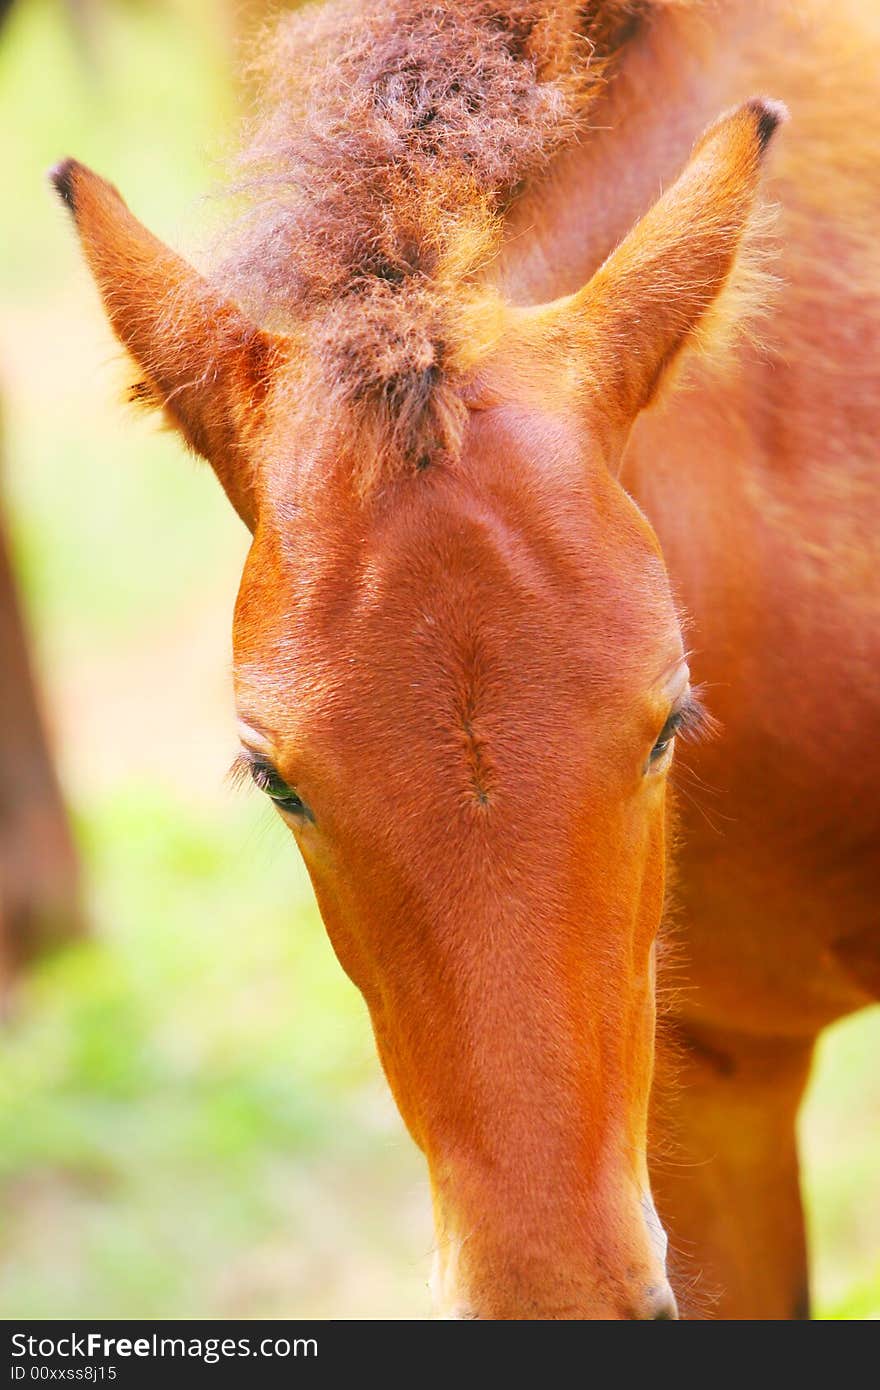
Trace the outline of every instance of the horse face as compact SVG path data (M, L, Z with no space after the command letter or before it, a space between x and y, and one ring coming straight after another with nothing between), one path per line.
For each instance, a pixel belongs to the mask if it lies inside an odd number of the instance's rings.
M489 297L477 348L448 359L465 422L453 457L422 456L371 491L353 486L349 448L335 456L332 430L307 398L292 412L303 341L264 333L136 221L113 188L72 160L56 169L53 181L72 214L112 325L144 374L135 394L159 404L191 445L206 456L254 538L235 615L236 681L245 762L297 835L338 957L366 996L385 1068L409 1129L429 1158L438 1234L436 1293L444 1311L476 1317L664 1317L674 1314L646 1172L645 1129L653 1050L655 941L663 899L666 775L676 728L693 716L676 616L654 534L614 479L630 428L727 284L756 199L762 156L782 111L758 99L723 118L703 136L683 174L579 293L539 309L502 309Z
M460 461L400 477L372 499L358 499L328 465L282 474L266 492L235 615L236 690L245 760L286 819L303 852L336 953L369 1005L382 1062L407 1126L429 1161L438 1232L437 1293L442 1308L468 1316L651 1317L672 1308L645 1167L645 1131L654 1034L654 947L663 899L666 771L672 753L671 723L688 700L687 669L662 559L649 526L575 425L510 403L471 414Z

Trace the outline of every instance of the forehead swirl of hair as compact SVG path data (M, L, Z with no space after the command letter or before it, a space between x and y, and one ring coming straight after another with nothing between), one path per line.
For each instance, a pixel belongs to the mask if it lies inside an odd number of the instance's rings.
M453 0L441 6L422 0L365 1L358 7L337 3L283 17L270 44L262 35L256 75L261 94L234 188L248 206L215 273L218 282L264 326L294 333L303 345L316 397L353 414L359 439L369 438L374 467L414 465L437 448L455 451L464 414L455 377L479 302L477 276L498 246L502 213L521 183L539 172L582 123L616 45L626 37L642 13L670 1L544 5L528 0Z

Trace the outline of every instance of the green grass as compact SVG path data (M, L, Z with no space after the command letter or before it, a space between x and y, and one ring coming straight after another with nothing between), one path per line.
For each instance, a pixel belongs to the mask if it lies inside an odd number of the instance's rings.
M304 877L279 828L270 821L258 840L253 813L229 803L215 816L198 815L147 787L131 787L85 815L80 835L91 874L96 940L53 959L33 975L5 1043L0 1105L0 1185L4 1194L0 1306L5 1316L251 1315L300 1307L328 1316L344 1303L353 1260L389 1263L379 1287L394 1290L386 1311L420 1311L425 1299L418 1269L409 1266L405 1242L414 1236L424 1250L428 1228L406 1195L418 1182L418 1170L380 1088L364 1008L330 953ZM313 1282L323 1260L327 1265L323 1285Z
M110 13L91 71L78 58L53 4L21 4L0 57L0 119L6 132L0 296L0 371L6 419L7 486L19 563L86 873L92 940L45 963L28 978L0 1037L0 1311L3 1316L423 1316L431 1239L425 1177L381 1081L364 1006L333 958L293 846L266 808L223 784L233 750L228 682L230 612L245 536L212 478L145 422L131 422L115 403L119 376L63 212L48 197L43 170L71 152L119 182L135 208L158 231L179 245L213 176L207 159L230 110L224 51L206 1L201 8L134 6ZM830 1317L880 1317L880 1076L880 1010L840 1025L825 1040L803 1127L807 1190L819 1307Z

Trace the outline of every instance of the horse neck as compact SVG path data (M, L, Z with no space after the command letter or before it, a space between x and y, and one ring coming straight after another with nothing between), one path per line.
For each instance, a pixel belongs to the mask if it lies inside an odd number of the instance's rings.
M775 156L767 194L780 205L779 252L771 267L778 280L767 318L756 325L764 345L753 349L747 336L717 365L692 355L685 389L669 390L636 421L623 462L620 481L641 506L657 532L676 593L691 620L697 678L713 683L713 708L726 731L726 743L708 744L693 757L714 781L713 759L771 719L772 708L799 708L803 746L822 740L824 709L852 700L851 652L862 649L876 529L876 385L878 293L877 196L873 157L880 134L880 114L863 64L880 39L877 13L852 0L829 7L821 0L719 0L712 4L668 9L631 41L593 113L592 129L512 211L496 277L514 303L543 302L578 289L681 169L697 136L721 111L762 91L787 102L794 116ZM797 704L799 673L813 668L819 652L822 660L822 701ZM758 586L772 575L774 621ZM747 653L750 679L739 679L736 652ZM752 574L741 558L758 554L761 563ZM832 620L824 597L834 594Z

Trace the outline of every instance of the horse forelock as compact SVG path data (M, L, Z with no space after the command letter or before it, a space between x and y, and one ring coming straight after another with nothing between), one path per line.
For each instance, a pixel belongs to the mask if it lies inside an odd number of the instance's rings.
M504 211L522 184L539 173L582 126L614 53L649 12L689 0L601 0L553 5L527 0L452 0L440 7L427 0L363 0L357 9L338 2L283 17L271 37L262 36L255 68L260 95L233 187L246 206L214 272L217 282L263 326L295 334L308 351L310 389L328 408L350 417L361 444L351 455L367 483L386 470L417 465L437 451L456 452L464 410L458 386L480 299L479 276L499 246Z

